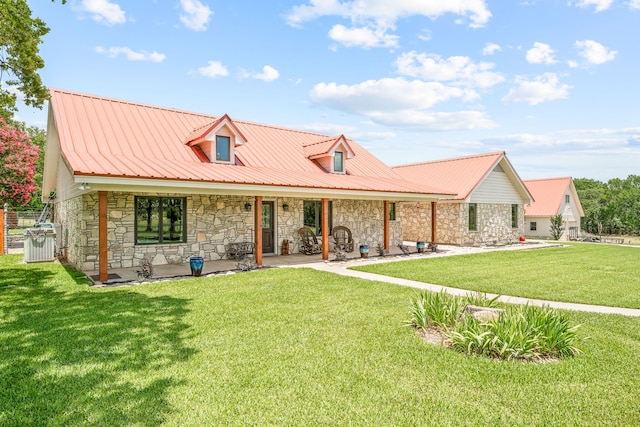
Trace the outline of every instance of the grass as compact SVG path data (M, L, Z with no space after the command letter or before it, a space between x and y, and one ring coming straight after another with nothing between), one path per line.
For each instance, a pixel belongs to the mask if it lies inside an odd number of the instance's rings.
M640 248L624 246L589 244L584 243L555 248L513 251L499 251L451 257L428 258L358 267L353 269L390 276L482 292L549 300L634 308L640 308L640 276L637 272L640 258Z
M413 289L304 269L272 269L216 278L201 278L114 289L90 289L81 274L58 264L20 264L21 256L6 255L0 258L0 426L48 425L162 425L169 426L214 425L236 426L329 425L528 425L640 425L637 391L640 387L640 326L638 319L612 315L566 313L571 322L581 324L583 355L559 363L527 364L465 356L444 348L425 344L405 323L409 313Z

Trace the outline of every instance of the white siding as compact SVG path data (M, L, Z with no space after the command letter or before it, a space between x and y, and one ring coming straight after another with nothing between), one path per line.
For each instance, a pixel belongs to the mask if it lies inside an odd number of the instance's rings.
M522 204L523 200L512 183L504 172L500 172L493 170L486 178L472 193L469 199L469 203L511 204Z
M527 216L525 220L525 233L524 233L526 237L543 238L550 238L551 234L550 230L551 226L550 217L533 217ZM536 222L536 230L532 231L530 226L531 222Z

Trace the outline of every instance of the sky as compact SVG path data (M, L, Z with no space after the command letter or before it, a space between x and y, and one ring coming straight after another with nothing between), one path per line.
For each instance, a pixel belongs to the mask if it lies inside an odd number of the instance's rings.
M27 0L34 15L45 21L51 30L39 48L46 65L40 74L48 87L207 114L310 131L353 139L390 166L500 151L504 152L522 179L568 176L606 181L640 173L640 0L530 0L520 1L446 0L253 0L70 0L63 6L60 1ZM45 128L47 110L20 107L17 119Z

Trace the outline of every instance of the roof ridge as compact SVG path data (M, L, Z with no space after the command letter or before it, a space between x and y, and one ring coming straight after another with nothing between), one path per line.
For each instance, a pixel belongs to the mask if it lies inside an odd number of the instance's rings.
M570 180L574 179L570 176L563 176L561 177L544 178L528 179L522 181L524 182L543 181L559 180L572 179Z
M100 100L135 106L159 110L175 112L185 114L189 114L209 118L213 118L214 121L220 117L207 114L201 113L169 107L165 107L149 104L125 100L97 95L62 89L49 88L50 92L57 92L63 94L76 96L95 99L96 100Z
M396 168L409 167L423 165L439 163L449 162L462 160L476 158L486 157L500 155L506 155L506 151L496 151L498 152L484 153L450 158L412 163L402 165L392 166L392 168Z

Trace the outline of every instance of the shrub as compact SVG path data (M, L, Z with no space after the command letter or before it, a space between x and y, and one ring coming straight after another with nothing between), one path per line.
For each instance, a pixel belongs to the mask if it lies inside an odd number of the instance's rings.
M464 310L465 305L460 298L458 298L443 291L436 293L429 291L424 291L417 296L412 302L412 306L411 310L412 318L406 324L421 329L426 329L431 326L435 326L446 329L454 325Z
M463 298L453 296L442 291L438 293L423 291L411 303L411 319L405 323L422 331L434 327L440 329L445 335L452 348L462 353L478 355L505 360L539 360L557 357L570 357L580 354L580 350L575 346L579 326L570 327L565 315L548 307L524 306L509 306L497 318L484 322L464 313L467 305L494 307L498 305L497 298L487 299L486 294L478 293L470 294Z
M468 354L475 354L507 360L539 360L552 357L570 357L580 354L580 350L574 345L577 339L576 332L579 326L569 327L568 321L564 315L547 307L527 306L511 306L495 320L484 323L467 316L455 329L446 335L455 350Z

